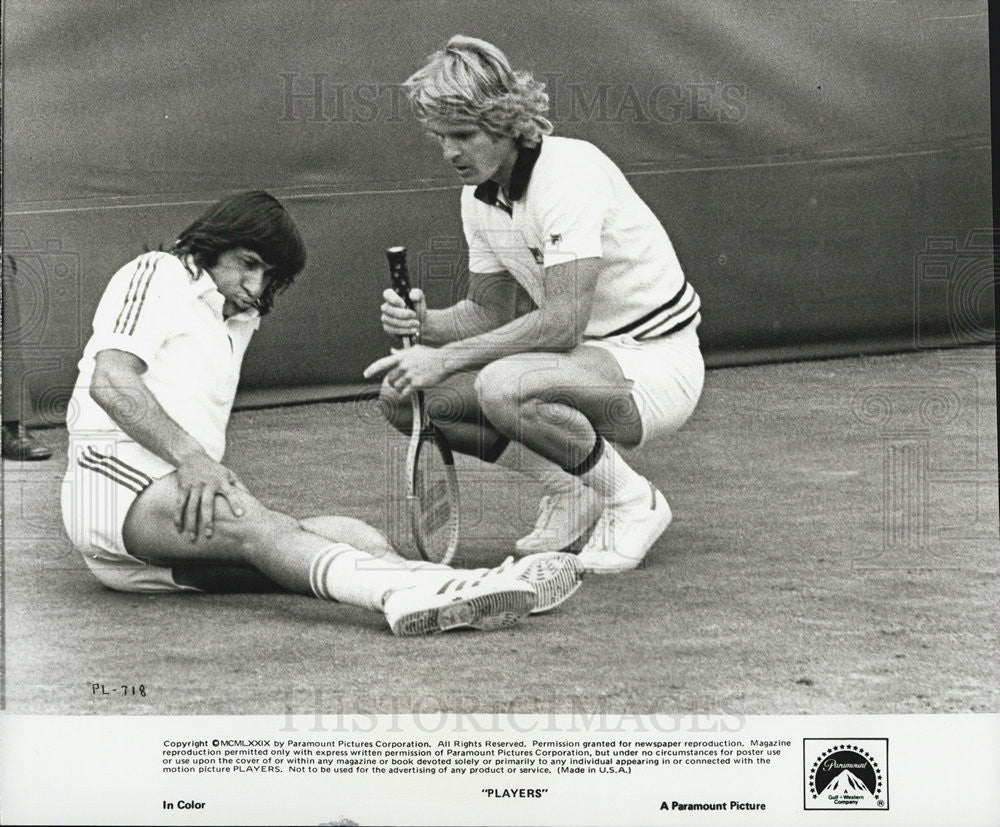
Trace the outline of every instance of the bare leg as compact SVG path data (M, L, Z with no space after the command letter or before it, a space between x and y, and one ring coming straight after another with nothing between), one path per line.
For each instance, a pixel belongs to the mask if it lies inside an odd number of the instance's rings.
M303 528L297 519L267 508L250 494L242 494L243 517L234 517L221 502L216 515L215 531L210 538L200 537L193 542L176 530L173 520L177 491L175 475L171 474L153 482L133 503L122 531L126 548L132 555L151 564L181 568L182 577L211 581L214 573L208 571L201 577L190 574L199 568L212 569L222 566L259 573L282 588L301 594L318 595L377 609L386 591L413 585L412 573L384 555L380 560L344 541L349 537L373 548L382 546L382 537L373 529L365 531L360 522L344 518L335 524L346 538L331 539Z
M263 593L283 590L276 583L255 570L230 565L210 565L201 562L190 564L176 563L172 565L173 577L179 583L215 593ZM407 566L413 563L395 552L387 537L378 530L361 520L355 518L333 515L320 515L300 520L299 525L303 530L338 543L345 543L376 558L390 560Z
M444 432L455 451L487 458L494 447L506 439L520 442L563 468L576 463L592 448L597 432L612 442L629 446L639 443L642 433L640 417L631 394L631 385L614 359L600 348L581 346L568 353L524 353L497 360L476 373L457 374L424 393L429 415ZM389 421L401 432L408 433L412 422L411 405L385 383L380 393Z
M132 555L153 565L178 566L189 576L199 565L210 571L221 566L259 572L284 589L384 612L392 630L399 635L425 634L464 626L484 630L510 627L538 606L536 588L512 574L478 577L474 583L446 571L416 571L390 558L388 544L380 534L351 519L312 520L313 529L330 529L384 553L380 557L304 528L296 518L268 509L248 493L238 498L244 514L237 518L219 501L212 537L191 540L177 531L172 520L179 491L174 473L155 481L134 501L122 530L126 548Z
M584 345L562 354L529 353L503 358L482 369L476 384L481 408L499 432L522 443L567 471L566 477L576 477L577 488L563 487L564 496L543 497L535 530L517 544L521 553L547 547L547 543L573 542L590 528L591 534L579 557L589 571L609 572L634 569L671 520L670 509L661 493L623 459L611 443L636 446L642 439L641 415L631 395L631 383L626 380L617 362L603 349ZM586 500L587 493L596 495L596 502Z
M476 381L476 393L480 408L498 432L529 447L537 453L564 467L577 464L593 446L598 432L610 441L628 446L638 444L642 435L639 412L631 395L631 386L610 354L598 348L581 346L567 353L527 353L503 358L483 368Z
M320 515L300 520L299 525L302 529L330 540L346 543L377 558L389 560L405 564L409 561L397 553L386 536L381 532L363 521L355 518L332 515Z
M299 593L310 593L309 582L295 554L286 547L300 539L304 550L319 550L330 543L300 529L293 518L267 509L248 493L243 499L245 514L239 518L233 517L222 504L217 512L217 527L212 537L191 541L177 531L173 521L177 487L174 473L154 481L133 503L123 528L125 545L130 554L151 564L171 566L179 564L228 565L248 569L255 569L283 587Z

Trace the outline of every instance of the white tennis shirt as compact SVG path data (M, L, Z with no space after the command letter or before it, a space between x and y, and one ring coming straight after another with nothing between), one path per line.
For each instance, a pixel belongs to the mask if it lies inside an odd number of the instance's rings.
M509 203L504 200L495 181L463 188L461 199L463 227L470 252L469 271L480 273L508 271L540 306L544 300L545 267L595 256L601 260L591 318L585 330L585 337L598 338L627 334L639 340L663 336L697 321L700 299L686 279L668 235L651 209L643 202L617 166L595 146L582 140L548 136L535 148L521 147L511 178Z
M261 320L255 309L243 312L223 318L224 298L207 272L166 252L148 252L116 271L102 297L94 316L93 331L78 366L80 372L66 416L71 442L114 441L118 458L156 478L170 472L174 467L130 439L90 396L96 354L108 348L135 354L148 366L141 378L168 415L203 447L208 455L220 462L225 452L227 428L245 351ZM124 398L121 403L128 413L141 415L141 410Z

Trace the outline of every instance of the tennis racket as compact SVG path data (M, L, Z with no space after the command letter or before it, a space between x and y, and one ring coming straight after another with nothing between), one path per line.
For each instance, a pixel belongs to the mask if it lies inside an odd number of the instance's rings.
M406 496L415 544L421 556L426 560L438 563L450 563L457 550L459 535L459 494L453 454L445 436L428 416L423 391L416 391L411 397L413 412L412 430L406 460L408 487ZM410 288L405 247L392 247L386 250L390 268L392 288L412 310L413 305L409 297ZM404 347L411 347L413 342L411 337L402 337Z

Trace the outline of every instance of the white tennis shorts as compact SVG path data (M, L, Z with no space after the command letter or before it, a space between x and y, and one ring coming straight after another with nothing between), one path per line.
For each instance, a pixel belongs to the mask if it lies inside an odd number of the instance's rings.
M149 474L117 458L113 442L82 443L73 441L70 446L69 464L62 486L61 503L64 526L73 545L81 554L87 566L100 582L112 589L127 592L156 593L200 590L176 583L169 567L151 565L132 556L126 551L122 531L128 512L136 498L154 480Z
M625 334L603 339L587 339L584 344L606 350L618 362L626 379L633 381L632 396L640 415L642 426L642 436L638 448L651 440L674 433L686 422L695 409L704 385L705 367L696 330L700 318L687 327L670 335L641 342Z

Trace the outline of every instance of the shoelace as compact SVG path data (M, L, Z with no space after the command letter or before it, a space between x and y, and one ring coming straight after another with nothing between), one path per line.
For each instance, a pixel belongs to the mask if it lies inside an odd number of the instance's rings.
M538 509L538 517L536 521L536 531L544 530L551 521L556 505L554 496L549 495L543 495L540 501Z
M615 510L606 508L602 512L597 522L594 527L592 535L593 538L601 538L603 547L607 548L613 546L613 542L615 523Z

